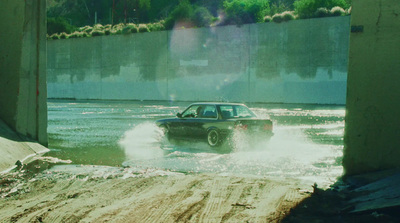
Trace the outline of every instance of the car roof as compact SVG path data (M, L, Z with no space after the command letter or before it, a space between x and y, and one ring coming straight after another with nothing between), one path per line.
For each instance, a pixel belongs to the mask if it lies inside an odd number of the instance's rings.
M193 103L189 106L196 105L238 105L247 106L241 103L236 103L220 102L196 102L198 103Z

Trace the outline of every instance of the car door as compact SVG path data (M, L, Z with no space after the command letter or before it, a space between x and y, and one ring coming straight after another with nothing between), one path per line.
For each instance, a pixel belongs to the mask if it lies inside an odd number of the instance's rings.
M180 137L181 136L188 137L196 137L195 129L196 127L195 126L200 124L199 121L198 115L200 108L201 110L201 105L193 105L189 107L181 114L181 116L179 119L179 123L176 123L176 131L179 132Z
M210 123L214 123L217 119L217 115L216 106L214 105L202 105L201 111L192 122L190 128L190 132L192 132L194 137L202 138L206 136L207 134L207 126L210 126Z
M175 136L184 136L183 123L184 119L179 117L176 119L171 120L168 124L170 133L171 134Z

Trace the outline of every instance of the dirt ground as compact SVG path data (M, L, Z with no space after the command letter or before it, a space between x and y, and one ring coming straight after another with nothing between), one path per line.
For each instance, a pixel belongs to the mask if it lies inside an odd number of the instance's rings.
M24 170L1 175L0 182L0 222L279 222L289 209L309 195L300 188L297 181L279 180L234 176L220 176L212 174L188 174L165 172L157 170L135 170L131 168L114 168L103 170L99 167L78 167L73 171L45 171L41 173L34 173Z
M327 190L323 190L314 185L307 185L295 179L258 178L246 176L223 176L215 174L187 174L151 169L143 169L132 167L113 167L62 165L53 166L52 162L41 160L12 172L0 174L0 222L293 222L297 223L324 222L400 222L400 206L351 213L357 205L352 200L365 196L345 185L340 185L340 181ZM400 178L385 178L384 184L391 183L395 189ZM396 201L397 196L391 196Z

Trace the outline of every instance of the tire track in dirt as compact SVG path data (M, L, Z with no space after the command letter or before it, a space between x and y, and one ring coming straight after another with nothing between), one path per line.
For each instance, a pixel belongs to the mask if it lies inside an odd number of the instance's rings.
M224 179L225 178L221 179L217 178L219 179L214 179L210 188L211 192L210 198L206 204L206 207L199 220L200 222L205 221L214 221L218 222L222 221L223 217L232 209L232 204L234 204L239 198L243 189L243 188L239 187L233 183L228 178ZM242 179L234 179L235 182L242 181Z
M298 185L294 182L280 181L248 177L220 176L213 174L195 174L193 175L161 176L155 177L142 177L123 179L95 179L83 180L79 179L65 180L41 180L25 184L25 188L31 188L31 192L0 200L0 206L4 208L0 212L0 222L8 222L12 220L22 222L168 222L274 222L277 207L286 206L301 199L301 195L297 190Z

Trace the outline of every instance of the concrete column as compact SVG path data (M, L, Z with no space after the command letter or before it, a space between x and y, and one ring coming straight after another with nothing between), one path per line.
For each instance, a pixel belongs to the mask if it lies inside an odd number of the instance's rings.
M400 167L400 5L398 0L353 0L350 41L347 92L347 104L345 134L345 144L343 164L346 174L349 175Z
M0 38L0 117L6 124L19 133L30 137L39 141L42 145L47 145L47 100L46 77L46 0L27 1L19 0L2 0L0 10L0 28L1 26Z

